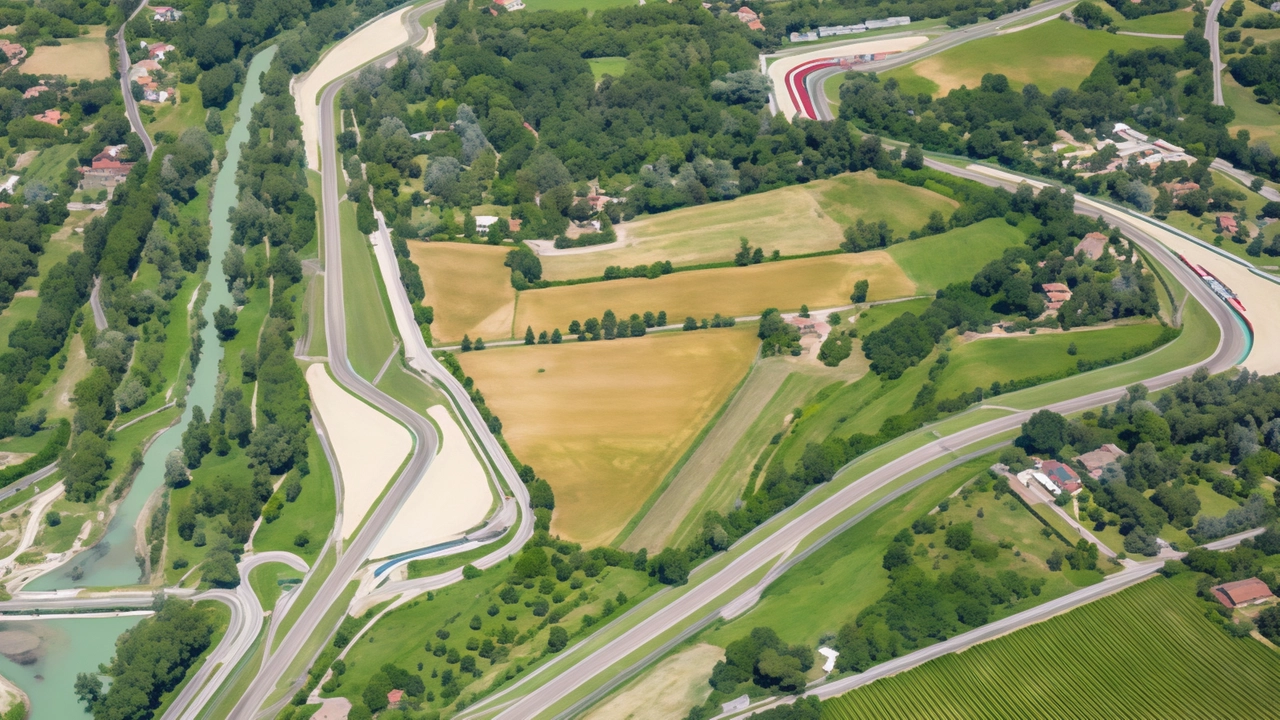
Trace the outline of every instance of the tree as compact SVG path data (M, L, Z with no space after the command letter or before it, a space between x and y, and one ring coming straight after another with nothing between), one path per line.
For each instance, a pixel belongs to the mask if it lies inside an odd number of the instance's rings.
M919 170L923 168L924 164L924 159L923 152L920 146L913 143L908 148L903 158L902 163L903 167L910 170Z
M203 580L221 588L234 588L240 584L240 576L236 565L236 561L230 549L230 543L225 537L218 537L211 548L202 566L203 572L202 576Z
M524 338L524 345L534 345L536 341L534 332L531 326L528 326L525 333Z
M234 95L234 85L236 81L236 71L230 64L224 64L202 73L198 82L203 107L221 110L225 108Z
M229 308L222 304L214 313L214 325L220 340L225 342L234 338L238 332L235 326L238 318L238 313L233 309Z
M603 314L600 325L605 340L611 340L616 337L618 322L615 314L611 309L607 309Z
M684 550L668 547L649 560L649 574L665 584L678 586L687 583L689 571L689 559Z
M166 456L164 475L165 485L171 488L178 488L185 487L190 481L185 459L181 450L175 449Z
M59 512L51 510L46 513L45 518L46 524L50 527L55 527L61 524L62 520Z
M569 638L568 633L565 628L559 625L552 625L549 630L548 641L548 649L553 653L557 653L562 650L567 646Z
M552 331L550 340L551 344L560 344L562 341L562 336L560 330L557 328Z
M194 469L200 467L203 457L209 453L212 448L212 441L208 425L205 419L205 415L201 407L197 405L193 408L191 420L182 436L181 445L188 467Z
M960 551L968 550L972 544L973 536L973 527L972 523L967 522L963 523L957 523L948 527L946 531L945 543L947 547Z
M1022 426L1022 434L1017 438L1016 443L1029 452L1037 452L1055 455L1067 444L1068 423L1065 417L1055 412L1048 410L1041 410L1032 415Z
M854 292L850 296L851 302L856 304L865 302L869 291L869 281L864 279L865 280L858 280L855 284Z

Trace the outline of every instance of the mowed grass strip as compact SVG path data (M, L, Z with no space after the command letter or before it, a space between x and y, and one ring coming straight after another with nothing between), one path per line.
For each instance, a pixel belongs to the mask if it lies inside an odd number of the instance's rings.
M1192 717L1257 718L1280 716L1280 695L1274 691L1280 679L1280 655L1252 638L1232 639L1204 617L1205 605L1194 597L1194 577L1156 578L1071 612L860 688L823 704L824 719L976 717L1020 719L1030 717L1083 718L1099 717L1154 718ZM1055 668L1071 668L1068 683Z
M552 533L590 546L608 543L622 529L718 409L749 368L759 346L752 326L729 329L667 334L598 342L496 348L459 355L463 367L484 393L489 406L503 421L503 434L517 456L550 482L557 496Z
M959 86L978 87L985 73L1004 74L1015 89L1027 84L1035 84L1047 95L1060 87L1076 88L1110 50L1122 53L1134 49L1176 44L1178 40L1115 35L1101 30L1090 30L1066 21L1054 20L1022 31L972 41L909 65L882 74L883 79L897 78L911 88L921 87L918 78L924 78L938 85L936 93L944 95Z
M1035 376L1052 374L1074 368L1079 360L1093 361L1106 359L1151 342L1159 337L1163 329L1158 323L1149 322L1109 328L1008 337L984 337L960 344L952 353L949 364L938 386L938 397L945 398L971 391L976 387L988 388L993 381L1007 382ZM1067 350L1073 342L1078 354L1070 355Z
M411 260L418 266L425 293L423 304L434 307L435 319L432 327L433 337L440 341L460 340L464 334L493 339L510 336L516 294L510 283L510 270L502 264L510 248L452 243L431 243L409 242Z
M367 237L360 233L355 218L355 207L343 200L339 205L339 211L343 272L344 308L347 326L347 352L349 361L356 372L367 379L373 380L396 345L379 289L379 281Z
M1002 219L993 218L941 234L896 244L889 247L887 252L917 286L917 294L931 293L955 282L967 282L990 261L999 258L1006 248L1018 245L1025 241L1026 233L1018 227L1011 226Z
M861 219L871 222L887 221L896 235L903 236L923 226L932 211L937 210L949 217L957 202L926 189L876 177L870 170L714 203L649 216L615 226L622 247L591 252L542 257L544 276L551 280L598 276L610 265L632 266L663 260L681 266L731 260L743 236L768 254L776 249L786 256L836 249L843 239L843 229Z
M521 292L516 310L516 333L531 325L536 332L558 328L564 331L572 320L584 321L589 317L599 317L609 308L622 318L634 313L667 311L669 323L681 323L685 317L709 318L716 314L738 317L754 315L769 307L792 312L807 304L812 310L849 304L849 296L857 280L866 279L870 282L869 301L914 295L916 286L885 251L864 252L764 263L759 265L680 272L654 279L628 279L548 288Z

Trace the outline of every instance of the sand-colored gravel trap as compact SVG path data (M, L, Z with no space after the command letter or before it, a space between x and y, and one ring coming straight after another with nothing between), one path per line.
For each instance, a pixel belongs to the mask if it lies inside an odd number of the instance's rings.
M412 437L406 429L340 387L320 363L309 366L306 375L312 398L337 459L343 484L342 535L348 539L354 532L412 449Z
M301 121L308 168L320 171L318 140L319 134L318 101L321 90L339 77L408 41L408 32L404 24L403 14L414 8L406 7L373 22L347 37L325 54L314 68L306 74L295 78L292 89Z
M371 554L373 558L387 557L459 538L467 530L480 524L492 505L493 499L486 473L457 423L442 405L435 405L426 411L440 428L441 434L439 450L423 477L400 509Z

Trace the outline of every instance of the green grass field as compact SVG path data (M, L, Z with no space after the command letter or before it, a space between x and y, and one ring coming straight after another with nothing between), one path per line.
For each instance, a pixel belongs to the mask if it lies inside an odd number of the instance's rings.
M585 626L581 618L589 614L599 619L605 603L615 604L618 592L625 593L628 602L620 607L624 610L655 590L644 573L619 567L607 568L594 578L586 578L578 571L569 582L557 583L543 595L540 588L522 590L520 601L507 605L497 596L511 569L507 565L491 568L480 577L451 585L392 611L367 630L363 638L349 649L346 659L348 670L334 695L347 697L355 704L363 704L362 693L370 677L385 663L392 663L422 677L433 700L423 702L424 709L450 707L454 700L444 698L442 679L431 675L446 672L459 675L456 681L464 695L485 688L505 673L515 676L517 663L526 673L543 655L549 632L546 621L524 603L543 597L551 608L579 603L557 623L568 631L574 643L603 625ZM483 658L476 663L478 678L463 672L432 651L442 645L460 654L475 657L481 638L495 638L503 626L518 635L516 643L496 644L510 653L507 659L493 664ZM473 617L479 620L480 630L471 629ZM485 611L491 605L498 611L491 615ZM444 629L444 638L435 633Z
M271 523L262 522L253 539L254 549L259 552L278 550L293 552L309 563L314 563L327 535L333 526L336 513L336 499L331 470L318 438L312 429L307 438L308 461L312 472L302 479L303 490L293 503L286 502L279 518ZM293 543L299 533L306 533L310 538L310 543L300 548Z
M607 74L616 77L622 77L625 72L627 65L627 59L624 57L606 57L590 59L588 62L597 81Z
M1011 226L1002 219L993 218L938 235L896 244L888 248L889 253L904 271L917 285L917 292L921 294L931 293L952 283L970 280L984 265L1000 256L1006 248L1022 244L1028 235L1018 227Z
M855 327L860 337L882 327L900 315L906 312L911 312L917 316L927 310L934 298L918 298L869 307L858 315Z
M1106 3L1100 3L1099 7L1111 18L1114 25L1119 31L1175 35L1182 36L1192 28L1195 15L1189 7L1174 11L1149 15L1131 20L1126 19Z
M1014 88L1033 83L1048 95L1060 87L1076 88L1105 54L1113 49L1118 52L1178 43L1174 40L1115 35L1101 30L1088 30L1072 23L1055 20L1021 31L972 41L911 64L882 74L883 78L897 78L908 92L929 92L929 86L920 80L925 79L938 87L931 92L944 94L959 86L977 87L984 73L1005 74Z
M1047 333L1007 338L984 338L961 344L952 352L949 364L938 384L939 397L946 398L970 391L977 387L987 388L996 380L1004 382L1040 375L1047 375L1071 369L1080 360L1099 360L1114 356L1130 348L1150 343L1160 335L1163 327L1153 322L1102 329L1082 329L1065 333ZM1068 346L1074 342L1078 355L1068 355Z
M177 88L179 100L176 104L165 103L155 106L154 120L147 125L147 129L152 135L162 131L170 133L176 137L181 135L182 131L190 127L204 126L206 111L202 104L199 87L196 83L188 84L178 83Z
M742 237L769 255L776 249L785 256L833 250L842 242L844 228L860 219L869 222L887 221L897 237L923 226L934 209L947 216L958 203L935 192L876 177L873 172L864 171L746 196L729 201L705 204L642 217L615 226L622 246L584 253L543 257L544 278L563 279L599 276L608 265L632 266L663 260L681 266L731 261Z
M1258 718L1280 716L1280 695L1273 691L1280 678L1280 654L1251 638L1233 639L1204 618L1205 604L1194 598L1194 576L1166 579L1158 577L1065 614L956 654L948 655L824 703L822 717L831 719L972 717L1011 718L1050 716L1061 718L1112 717L1221 717ZM1069 682L1056 669L1069 669Z
M881 565L882 556L894 535L930 510L994 462L994 455L973 460L945 473L873 513L779 577L763 594L760 603L745 615L715 630L703 639L722 646L760 626L773 627L787 642L815 645L824 634L833 633L884 594L889 586L889 574ZM995 560L976 563L985 574L1009 570L1047 579L1036 604L1067 593L1080 587L1061 573L1051 573L1043 561L1055 549L1066 549L1060 540L1045 538L1040 532L1043 525L1009 494L999 501L989 492L975 492L967 499L953 498L944 522L973 522L975 540L993 543L1008 539L1022 555L1014 556L1012 551L1003 549ZM930 545L929 555L916 558L916 564L928 570L936 559L938 572L950 572L960 565L974 560L943 547L944 531L940 528L936 534L916 536L917 544ZM1013 608L997 607L993 619L1028 608L1031 603L1021 603ZM1095 583L1102 575L1091 573L1088 578ZM983 512L981 519L975 515L980 508Z
M1223 84L1224 101L1235 113L1235 118L1228 127L1233 136L1241 129L1248 129L1251 135L1251 141L1264 141L1274 150L1280 151L1280 117L1274 104L1267 105L1258 103L1251 89L1239 85L1228 73L1224 73Z
M250 583L264 610L272 609L284 590L279 581L291 579L301 579L303 574L283 563L272 562L255 567L250 573Z
M352 366L358 374L370 380L375 377L394 348L394 339L383 304L369 243L356 227L355 208L348 202L344 201L339 204L342 251L344 302L347 321L347 354Z

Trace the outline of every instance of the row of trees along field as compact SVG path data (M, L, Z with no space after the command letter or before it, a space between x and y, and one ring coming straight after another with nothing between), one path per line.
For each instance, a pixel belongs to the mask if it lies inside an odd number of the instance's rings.
M239 378L223 374L215 403L208 416L197 406L182 438L181 460L194 471L192 500L179 510L177 522L180 539L212 547L202 566L204 580L221 587L235 587L241 580L235 564L265 506L271 505L270 520L276 520L285 502L294 502L303 490L303 478L309 474L307 439L311 431L308 392L302 372L292 356L303 273L297 252L316 238L316 205L307 188L300 124L289 90L290 70L278 53L260 81L263 98L253 109L236 179L240 201L230 214L233 241L221 262L236 307L219 307L213 316L223 342L233 339L241 330L259 335L256 347L242 352L239 358L224 358L224 365L241 368ZM226 456L234 445L244 450L250 482L238 484L203 482L198 470L207 454ZM248 289L273 288L262 328L237 328L238 312L250 302ZM245 249L268 244L270 261L254 263L245 260ZM189 481L180 466L168 479L171 486L183 486ZM258 417L253 419L249 397L256 388ZM274 476L290 475L277 493ZM225 514L226 524L213 522Z

